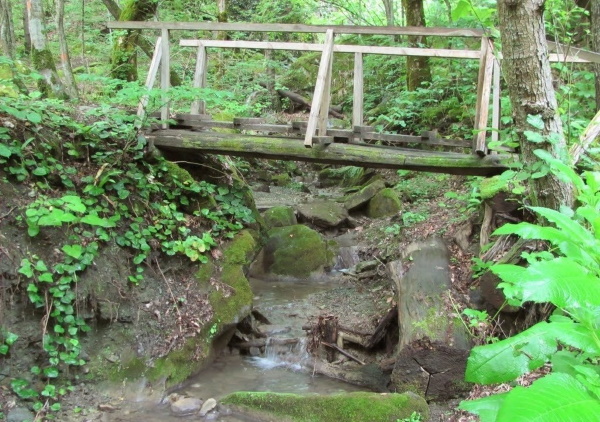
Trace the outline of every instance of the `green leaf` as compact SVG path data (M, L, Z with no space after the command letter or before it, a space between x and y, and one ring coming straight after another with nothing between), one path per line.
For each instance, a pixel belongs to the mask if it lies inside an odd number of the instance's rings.
M527 117L527 121L530 125L539 130L543 130L545 126L544 122L541 116L539 115L528 115Z
M475 414L479 415L481 422L492 421L497 421L497 415L508 393L502 393L474 400L461 402L458 408Z
M54 327L54 332L58 334L62 334L66 332L65 331L64 328L60 325L56 324Z
M93 214L91 214L84 216L81 220L82 223L85 223L94 226L98 226L106 228L113 227L117 226L116 225L115 223L105 218L103 218Z
M72 257L76 259L78 259L81 257L83 250L82 246L78 244L73 244L75 245L65 245L62 247L62 251L67 255Z
M0 344L0 355L5 355L7 354L9 350L9 346L5 344Z
M80 213L84 213L85 212L87 208L86 207L82 202L82 200L79 196L75 195L66 195L61 198L65 205L69 210Z
M15 342L19 337L18 335L11 332L7 332L5 336L5 338L4 342L8 345L10 346L14 344Z
M38 277L38 281L42 282L51 283L53 282L53 277L51 273L47 272L45 272Z
M559 422L566 421L589 422L596 422L600 413L600 400L592 396L584 386L569 374L553 373L535 381L529 388L516 387L507 394L498 414L498 421L517 422Z
M10 149L5 145L1 143L0 144L0 156L3 157L8 158L10 157L12 153Z
M548 361L551 354L555 353L557 349L557 325L541 322L518 334L496 343L474 347L468 359L465 377L466 381L486 384L510 381L522 375L538 368Z
M29 111L26 116L27 120L28 120L32 123L37 124L41 123L42 119L42 116L38 113L34 111Z
M58 377L59 373L59 372L58 368L54 367L48 367L43 370L44 375L48 377L49 378L54 378Z
M47 168L45 167L36 167L32 172L34 175L39 176L44 176L48 174L49 172Z

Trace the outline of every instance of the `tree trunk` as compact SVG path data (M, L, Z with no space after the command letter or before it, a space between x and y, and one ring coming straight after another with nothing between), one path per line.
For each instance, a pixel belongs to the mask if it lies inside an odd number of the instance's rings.
M56 21L58 36L60 47L60 55L65 81L65 85L70 98L78 98L78 92L76 83L73 75L70 57L64 27L64 0L56 0Z
M28 0L22 0L23 12L23 17L24 39L24 44L26 52L30 53L31 47L31 38L29 29L28 18L28 7L27 9ZM12 0L8 0L9 2Z
M14 59L15 45L15 37L12 13L10 0L0 0L0 45L2 49L2 53L9 58Z
M66 98L64 88L57 74L54 59L48 47L44 27L42 0L27 0L28 25L31 38L32 49L31 50L31 57L33 66L42 76L38 82L38 88L43 95L58 98Z
M407 88L411 91L415 90L421 86L423 82L431 82L431 72L428 59L427 57L408 56L407 59ZM424 12L423 0L402 0L402 4L405 12L407 26L426 26ZM409 45L415 47L421 46L426 44L426 37L418 36L411 36L409 39Z
M146 38L139 36L136 39L136 44L143 52L147 57L151 59L153 55L154 47ZM114 19L118 20L122 12L120 7L118 5L114 0L101 0L107 9ZM171 84L173 86L180 86L182 82L180 77L172 68L170 72Z
M394 0L383 0L384 7L385 11L386 19L387 26L394 26L395 24L395 7Z
M543 15L544 7L544 0L498 0L498 10L503 50L503 72L506 78L521 151L521 161L527 167L539 160L533 153L535 149L544 149L550 152L553 156L561 158L566 154L566 142L564 138L562 124L557 112L557 105L549 62ZM530 201L535 205L556 209L563 205L571 206L573 199L572 187L551 174L544 177L531 180ZM544 126L540 133L547 139L551 135L557 138L554 142L535 143L527 140L524 132L535 129L526 121L529 115L541 116Z
M590 13L591 21L591 25L590 29L591 33L591 42L592 50L600 53L600 0L591 0L591 9ZM593 66L595 75L596 101L596 109L600 111L600 64L594 64Z
M126 34L117 38L113 47L111 74L113 78L128 81L135 81L138 79L137 68L137 56L135 47L138 42L139 36L139 30L127 30ZM145 21L154 15L157 9L157 0L127 0L119 17L119 21Z

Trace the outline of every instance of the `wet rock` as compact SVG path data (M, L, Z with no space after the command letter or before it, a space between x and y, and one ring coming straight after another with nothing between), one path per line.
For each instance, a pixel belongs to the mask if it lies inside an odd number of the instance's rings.
M267 277L272 274L297 278L306 278L312 273L321 271L334 258L329 256L326 242L319 233L303 225L295 225L271 229L268 233L268 240L250 269L250 275L256 277Z
M369 261L363 261L356 264L355 268L355 272L358 273L374 270L376 269L379 263L379 261L375 260L371 260Z
M171 412L176 415L180 416L187 415L195 413L203 407L203 403L201 399L195 398L187 397L179 399L171 404Z
M293 207L282 206L278 206L269 209L265 211L262 215L265 222L266 227L269 229L277 227L282 227L294 225L298 224Z
M250 347L248 351L250 355L256 357L256 356L260 356L261 354L260 348L258 347L252 346L254 347Z
M317 201L299 205L297 210L302 222L307 222L317 227L326 229L339 227L347 221L348 216L348 212L341 204L331 201Z
M320 171L318 175L318 182L321 187L328 187L343 186L350 187L359 184L364 175L364 168L348 166L337 168L326 168Z
M205 401L200 410L199 415L199 416L203 417L205 416L211 411L216 408L217 404L217 402L214 398L210 398Z
M357 192L351 194L343 198L343 205L348 211L352 211L365 205L379 192L385 188L385 183L379 179L362 188Z
M367 216L371 218L379 218L397 215L401 209L402 205L399 197L396 191L390 188L385 188L377 193L369 202L367 208Z
M26 408L22 407L15 407L8 412L7 418L7 422L15 422L34 421L35 415L31 411Z

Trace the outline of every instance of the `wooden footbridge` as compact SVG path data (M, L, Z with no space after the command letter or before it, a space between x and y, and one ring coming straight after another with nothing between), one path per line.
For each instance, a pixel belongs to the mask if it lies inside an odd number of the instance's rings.
M162 124L145 135L151 144L169 154L184 155L187 161L193 161L194 154L218 154L382 168L403 169L470 175L493 175L503 172L514 157L511 151L488 151L487 142L498 140L500 113L500 68L491 40L480 30L472 29L405 27L318 26L310 25L172 22L108 22L108 28L134 30L160 30L146 83L148 89L152 88L160 72L160 86L165 95L160 114ZM259 32L301 33L324 33L323 44L306 43L200 39L181 39L180 46L196 48L197 56L193 88L206 88L208 49L221 48L309 51L322 52L308 120L284 125L266 124L260 118L236 118L231 122L215 121L206 113L205 104L199 99L192 103L190 113L171 115L166 91L170 89L170 30ZM375 132L372 127L364 126L363 107L363 58L365 54L436 57L479 61L474 134L473 140L441 139L434 130L417 136ZM332 65L335 54L354 54L354 73L352 130L332 129L328 124L331 96ZM479 38L481 42L478 50L352 45L335 44L335 34L355 34L376 35ZM559 46L554 45L560 51L549 55L551 61L583 62L598 61L590 53L572 49L562 54ZM138 115L144 115L147 102L147 97L140 104ZM222 129L232 129L235 133L223 133Z

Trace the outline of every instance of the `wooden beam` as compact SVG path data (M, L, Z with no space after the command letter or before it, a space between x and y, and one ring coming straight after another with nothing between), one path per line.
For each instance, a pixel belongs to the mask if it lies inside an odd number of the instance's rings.
M495 143L499 138L500 118L501 112L500 103L501 97L500 74L500 66L498 60L493 56L493 79L492 83L493 87L492 112L492 126L491 141Z
M170 52L169 29L162 29L161 44L162 53L161 64L161 90L163 91L161 112L162 128L164 129L168 128L168 123L166 123L169 117L169 103L167 93L170 87Z
M325 39L323 52L321 58L310 112L305 137L304 145L307 147L311 147L316 130L320 113L320 108L325 88L326 81L333 52L333 42L334 36L333 31L331 29L327 31Z
M486 141L486 131L489 113L489 106L491 87L491 82L493 66L493 55L489 38L483 36L482 40L480 65L478 77L475 123L474 127L475 133L473 144L473 152L478 155L483 156L487 154Z
M476 59L480 58L480 52L476 50L439 49L425 48L399 47L387 47L352 45L334 45L333 51L337 53L357 53L387 55L412 56L465 59ZM241 48L265 50L319 51L323 51L324 46L323 44L250 41L207 40L183 39L180 42L180 46L187 47L195 47L201 44L208 48Z
M115 29L149 29L160 30L164 29L175 30L214 31L270 32L295 33L325 33L329 29L333 29L335 33L345 34L388 35L410 35L452 37L471 37L478 38L484 35L484 30L468 28L417 27L384 27L345 25L314 25L292 24L262 24L240 23L194 22L158 22L136 21L110 21L106 23L108 28Z
M327 146L316 145L312 148L305 148L302 141L286 138L253 136L237 134L222 134L173 130L160 130L147 135L148 139L153 141L155 146L166 152L168 156L184 156L188 162L194 153L204 154L208 153L238 156L347 165L360 165L366 167L413 170L453 174L487 176L499 174L506 170L513 157L508 155L492 155L481 158L474 155L432 151L423 151L380 146L333 143Z
M327 131L329 110L331 101L331 85L332 75L333 57L332 53L329 58L329 59L326 77L324 85L323 95L322 100L320 105L320 109L318 123L318 137L325 137Z
M558 53L567 54L569 57L576 58L583 60L593 63L600 64L600 53L596 52L589 51L582 49L557 43L551 41L547 41L548 47L552 50Z
M145 86L147 90L151 90L156 80L162 54L161 37L158 37L155 45L154 52L152 57L148 74L146 79ZM141 127L142 121L146 112L146 107L148 103L149 96L146 93L140 100L138 107L136 127Z
M363 67L363 53L357 51L354 56L354 73L353 96L353 118L352 122L353 126L362 126L363 122L363 97L364 93L363 86L364 82Z
M205 47L201 42L198 46L195 71L193 81L193 88L206 88L207 66L207 56ZM192 102L190 114L205 114L206 112L205 101L197 99Z

